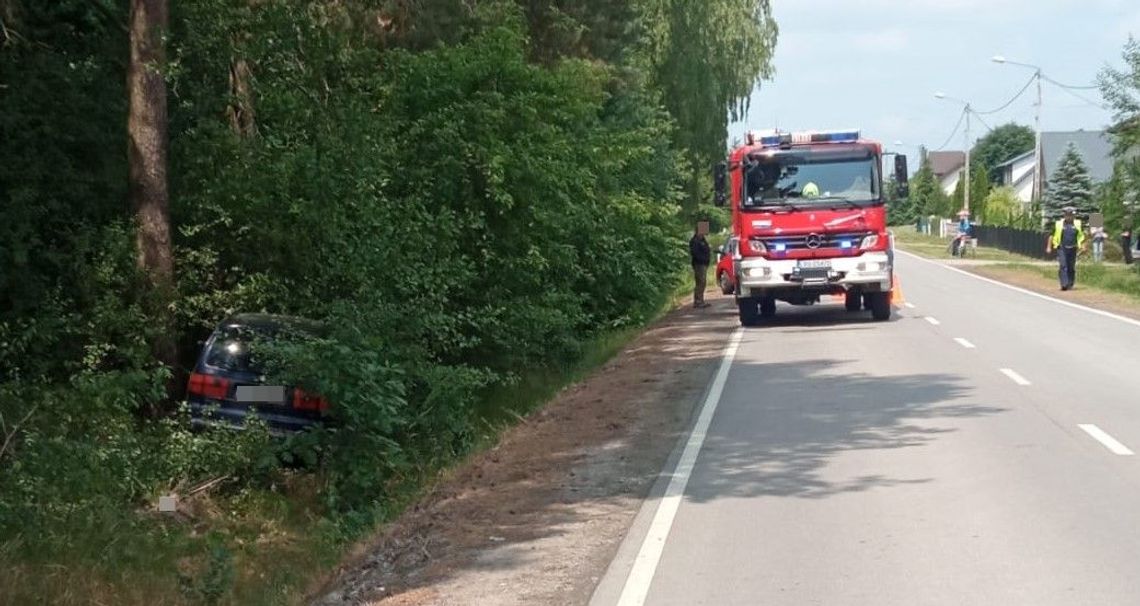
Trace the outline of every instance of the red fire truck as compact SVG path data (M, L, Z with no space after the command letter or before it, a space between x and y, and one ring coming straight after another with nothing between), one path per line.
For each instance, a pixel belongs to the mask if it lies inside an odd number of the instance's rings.
M847 311L869 310L874 320L888 320L891 315L890 291L893 287L893 241L887 229L882 173L883 150L879 143L861 138L857 130L822 132L753 132L714 171L717 205L731 204L733 236L737 239L734 263L736 300L742 325L749 326L776 314L776 300L796 305L813 305L826 295L844 295ZM896 154L894 167L900 195L906 195L907 172L905 155Z

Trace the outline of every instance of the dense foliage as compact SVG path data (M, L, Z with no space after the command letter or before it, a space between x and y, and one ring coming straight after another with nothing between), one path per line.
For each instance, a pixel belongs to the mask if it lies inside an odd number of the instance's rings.
M775 32L766 0L720 0L704 3L656 0L611 2L426 0L419 3L192 0L173 2L169 36L170 186L177 285L172 298L182 369L157 364L148 346L160 324L136 266L133 225L126 202L125 71L127 2L114 0L0 0L0 215L0 556L50 564L66 556L109 575L156 540L182 550L183 540L135 514L159 493L221 476L235 496L278 489L280 460L303 461L322 489L315 518L365 529L401 481L442 464L472 447L479 400L489 387L508 385L526 371L574 361L591 338L646 321L670 294L684 259L682 202L692 209L704 198L704 171L722 149L727 116L769 71ZM283 444L261 433L189 433L181 418L143 419L138 412L163 395L166 378L186 368L212 325L234 310L285 313L323 320L332 332L316 342L282 344L269 352L277 374L329 397L340 425ZM225 544L210 537L210 588L188 581L191 595L220 596L214 584L227 582Z

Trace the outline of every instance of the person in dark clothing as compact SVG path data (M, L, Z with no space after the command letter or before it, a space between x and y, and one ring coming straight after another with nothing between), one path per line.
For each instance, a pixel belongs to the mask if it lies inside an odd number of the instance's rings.
M1126 264L1132 264L1133 260L1132 253L1132 235L1130 227L1125 227L1122 231L1120 237L1120 241L1123 253L1123 259Z
M1074 286L1076 273L1077 250L1083 250L1085 237L1080 219L1075 219L1075 208L1066 206L1063 210L1063 217L1055 222L1053 233L1047 244L1046 253L1048 254L1056 249L1059 266L1058 273L1061 291L1068 291Z
M689 249L694 275L695 286L693 295L694 307L699 308L707 307L709 304L704 301L704 295L706 288L707 272L711 256L710 246L702 232L701 226L699 224L689 243Z

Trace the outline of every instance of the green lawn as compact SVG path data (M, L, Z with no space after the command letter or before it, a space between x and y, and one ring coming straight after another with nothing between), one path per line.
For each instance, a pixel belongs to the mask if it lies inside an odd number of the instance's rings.
M901 226L891 228L895 236L896 245L901 249L925 257L935 259L948 259L952 258L948 250L950 239L916 233L914 226ZM970 259L1007 262L1013 263L1039 261L1032 258L995 248L980 246L974 252L966 257Z

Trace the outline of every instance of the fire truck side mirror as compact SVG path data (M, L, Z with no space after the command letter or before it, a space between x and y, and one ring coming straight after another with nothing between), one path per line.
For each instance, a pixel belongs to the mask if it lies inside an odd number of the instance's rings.
M894 156L895 166L895 178L897 185L897 195L904 198L908 196L909 192L907 158L905 155L900 153Z
M725 162L718 162L714 168L714 190L715 194L714 201L715 206L721 207L726 205L727 199L727 166Z

